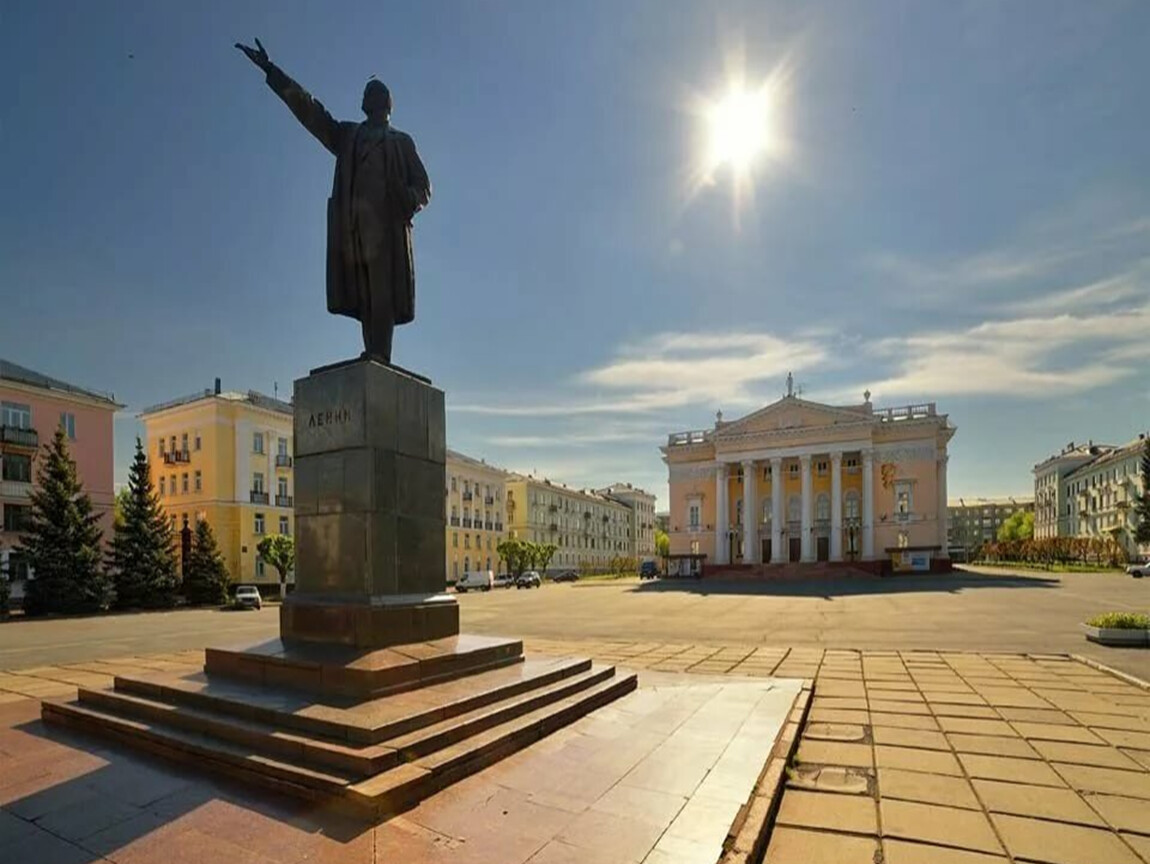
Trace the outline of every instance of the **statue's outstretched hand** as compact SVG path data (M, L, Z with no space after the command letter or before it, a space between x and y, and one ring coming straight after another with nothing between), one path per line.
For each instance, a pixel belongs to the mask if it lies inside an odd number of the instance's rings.
M255 39L256 49L238 42L234 46L242 52L256 65L262 70L267 72L272 65L267 52L258 38Z

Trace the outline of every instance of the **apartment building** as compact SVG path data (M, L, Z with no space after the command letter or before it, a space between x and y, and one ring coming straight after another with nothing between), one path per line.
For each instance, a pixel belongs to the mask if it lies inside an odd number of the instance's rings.
M448 449L446 463L446 505L447 509L446 568L448 583L452 584L470 570L503 570L497 547L506 536L504 518L508 473L479 459Z

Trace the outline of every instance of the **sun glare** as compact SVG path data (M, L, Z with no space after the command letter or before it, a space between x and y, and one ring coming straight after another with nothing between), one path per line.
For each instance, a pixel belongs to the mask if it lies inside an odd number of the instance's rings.
M728 164L735 172L744 172L749 170L768 145L770 136L771 105L767 88L750 91L735 87L731 89L723 98L711 107L707 117L709 136L709 163L712 168Z

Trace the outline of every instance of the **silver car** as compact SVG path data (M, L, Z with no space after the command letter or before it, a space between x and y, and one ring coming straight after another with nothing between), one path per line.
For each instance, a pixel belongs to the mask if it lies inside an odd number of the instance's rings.
M262 607L262 599L258 589L254 586L239 586L236 591L235 598L235 603L237 607L244 608L253 608L259 611Z

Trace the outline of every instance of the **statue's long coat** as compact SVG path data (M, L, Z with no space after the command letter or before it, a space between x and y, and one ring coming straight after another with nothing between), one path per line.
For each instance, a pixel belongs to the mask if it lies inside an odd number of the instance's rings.
M274 65L267 73L267 84L285 102L299 121L336 157L333 191L328 203L327 266L327 311L364 320L369 307L391 304L396 324L408 323L414 319L414 265L410 219L430 201L430 182L410 135L389 127L385 136L375 144L367 145L359 134L361 123L335 120L322 104ZM365 160L364 146L385 147L385 160ZM361 166L385 166L383 177L375 170L359 170Z

